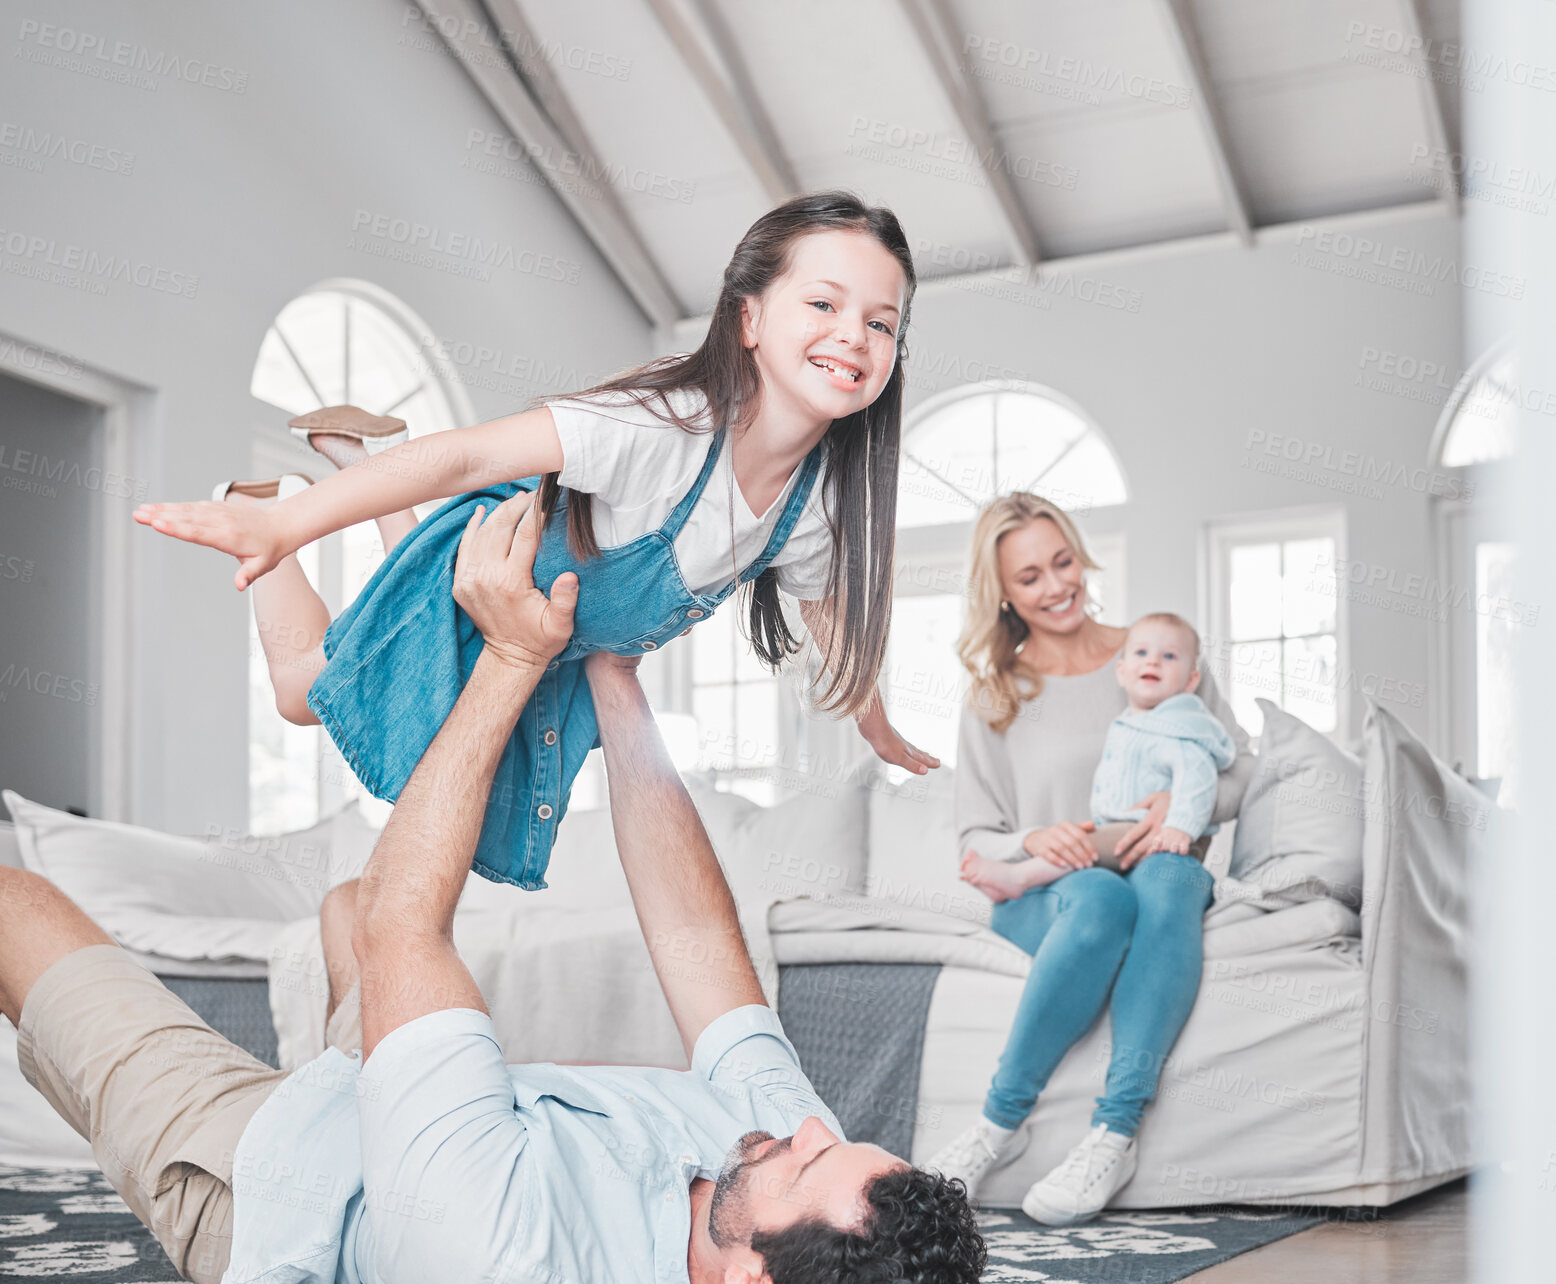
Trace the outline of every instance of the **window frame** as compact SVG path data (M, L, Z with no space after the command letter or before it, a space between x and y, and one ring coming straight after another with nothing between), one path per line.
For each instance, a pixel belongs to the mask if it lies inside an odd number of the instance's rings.
M444 402L455 427L478 423L469 394L439 345L433 331L409 305L385 289L370 282L352 278L327 278L293 295L274 313L254 351L254 363L258 363L260 348L281 316L298 300L316 294L338 294L375 309L409 339L427 367L426 376ZM318 477L322 458L291 434L282 408L251 394L255 412L251 422L250 449L251 476L268 477L292 471ZM316 739L315 810L310 825L341 810L353 797L370 798L365 788L359 791L354 774L322 726L312 728ZM344 532L334 532L318 541L319 575L314 587L335 619L344 608L345 550ZM245 734L247 771L251 774L253 749L252 708L245 702ZM255 823L251 776L244 792L249 823ZM252 626L252 604L245 602L250 630Z
M1484 496L1512 493L1516 454L1460 466L1442 462L1464 408L1478 382L1516 347L1509 335L1490 345L1459 377L1434 426L1428 452L1430 468L1459 482L1456 494L1432 494L1429 499L1432 566L1440 585L1473 583L1478 544L1514 539L1513 525L1506 509L1485 503ZM1448 762L1461 765L1468 774L1478 776L1480 767L1478 643L1474 620L1461 612L1445 612L1429 633L1429 677L1428 720L1429 744Z
M1333 538L1337 570L1347 562L1347 513L1342 505L1317 504L1224 515L1205 522L1201 529L1198 617L1209 626L1203 631L1213 643L1230 645L1230 561L1232 549L1244 545L1278 543L1300 539ZM1335 599L1336 679L1335 729L1324 734L1343 747L1351 740L1352 701L1345 677L1349 670L1350 640L1350 611L1338 577ZM1222 696L1231 704L1230 674L1211 670ZM1262 726L1259 735L1249 735L1255 750L1262 739Z
M942 391L920 403L905 414L902 429L902 453L907 455L912 437L947 408L973 398L1017 394L1052 402L1084 424L1086 429L1069 449L1094 435L1106 451L1115 469L1123 490L1123 497L1115 503L1085 508L1086 514L1101 510L1121 508L1131 502L1132 494L1128 473L1111 438L1098 421L1074 400L1049 386L1026 380L1000 379L965 384ZM965 526L969 531L976 520L975 516L966 522L917 525L905 528L898 524L899 542L904 534L917 531L935 531ZM1034 492L1050 498L1068 511L1075 507L1047 491ZM1049 465L1050 469L1058 464L1070 450L1066 450Z

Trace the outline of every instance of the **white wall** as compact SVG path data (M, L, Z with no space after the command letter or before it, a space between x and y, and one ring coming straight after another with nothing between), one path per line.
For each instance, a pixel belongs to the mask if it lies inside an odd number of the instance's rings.
M431 38L405 23L410 6L386 0L209 5L193 0L128 10L103 0L56 6L32 0L11 8L0 98L0 271L0 335L61 350L82 368L105 371L153 390L150 430L133 447L138 498L203 498L217 479L249 475L255 431L280 439L284 416L249 397L249 378L258 346L272 317L297 293L331 276L367 279L398 295L444 340L485 344L502 354L464 370L480 418L520 408L533 393L564 389L650 355L650 328L548 187L464 168L466 131L496 125L462 68ZM242 822L246 814L246 600L232 591L227 559L132 527L134 689L132 819L180 831ZM494 267L486 281L448 271L468 263L456 253L433 253L433 267L365 253L349 243L359 211L429 225L446 247L458 236L506 246L522 269ZM83 287L37 275L73 253L130 259L147 286L116 278ZM163 69L137 84L115 83L116 56ZM128 523L132 503L100 497L112 520ZM47 136L67 142L67 156L50 156ZM380 250L401 248L391 235L367 239Z
M1132 491L1130 503L1083 518L1083 530L1125 532L1129 614L1168 609L1198 620L1198 541L1204 523L1217 516L1335 504L1346 510L1350 558L1387 572L1402 589L1384 593L1384 606L1349 602L1349 646L1341 673L1352 678L1394 678L1403 692L1427 687L1431 628L1409 613L1406 576L1431 574L1428 478L1422 474L1351 495L1344 488L1359 481L1342 459L1348 450L1373 463L1422 467L1444 388L1436 375L1420 376L1423 362L1453 374L1460 349L1460 289L1433 279L1457 259L1457 224L1429 205L1420 212L1262 233L1254 250L1214 242L1055 266L1052 281L1005 299L958 287L921 286L909 333L913 401L976 377L1026 378L1074 398L1095 417L1116 448ZM1258 465L1284 466L1266 445L1294 442L1332 461L1302 477L1255 471ZM1361 278L1379 260L1414 264L1398 277L1412 289ZM1428 734L1425 702L1389 705L1415 731ZM1342 737L1359 735L1365 701L1353 695ZM1413 379L1385 374L1402 356L1413 363Z

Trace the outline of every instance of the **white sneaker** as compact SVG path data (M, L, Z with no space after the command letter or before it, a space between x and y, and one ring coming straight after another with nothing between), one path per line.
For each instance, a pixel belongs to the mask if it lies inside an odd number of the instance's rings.
M945 1178L959 1178L966 1188L968 1201L974 1200L978 1185L987 1173L1014 1160L1025 1151L1029 1138L1025 1128L1006 1130L981 1117L976 1122L925 1163L922 1167L941 1173Z
M1137 1152L1135 1139L1096 1125L1059 1166L1030 1188L1022 1202L1022 1211L1035 1221L1052 1226L1067 1226L1093 1218L1131 1178L1136 1170Z

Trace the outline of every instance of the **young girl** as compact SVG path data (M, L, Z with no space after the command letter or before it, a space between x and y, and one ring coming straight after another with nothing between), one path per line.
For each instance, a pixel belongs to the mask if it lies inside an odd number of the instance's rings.
M916 282L909 247L894 214L839 191L798 196L761 217L742 238L725 272L707 336L698 351L656 360L583 392L507 417L378 449L397 423L344 406L293 421L314 447L345 467L314 486L301 477L218 488L221 502L142 505L136 521L238 557L237 588L255 585L255 612L280 712L294 723L322 722L365 787L378 798L394 800L455 702L484 642L451 596L455 549L477 506L491 509L520 490L536 490L543 528L533 579L547 593L559 575L577 574L579 592L572 639L545 672L505 749L488 805L473 867L487 878L539 890L574 778L598 736L581 658L596 650L642 655L706 619L739 586L745 586L754 651L773 668L801 648L784 619L778 589L794 593L824 662L817 707L853 714L865 739L884 760L921 774L939 763L892 730L876 690L890 617L905 329ZM389 554L357 598L333 624L292 554L310 541L369 518L377 519ZM456 495L419 525L408 511L415 503Z

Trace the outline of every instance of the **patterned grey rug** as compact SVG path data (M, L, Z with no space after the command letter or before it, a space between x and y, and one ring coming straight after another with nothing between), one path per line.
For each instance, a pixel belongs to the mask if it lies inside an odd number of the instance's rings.
M979 1215L990 1254L984 1284L1166 1284L1317 1223L1318 1216L1226 1208L1108 1214L1086 1225L1058 1231L1032 1223L1018 1211L987 1210ZM130 1212L100 1174L86 1171L48 1171L0 1167L0 1280L71 1281L75 1284L148 1284L179 1279L157 1242Z
M1313 1213L1224 1207L1218 1208L1108 1213L1085 1225L1056 1230L1033 1222L1018 1210L984 1210L977 1216L990 1254L982 1284L1169 1284L1229 1259L1318 1224L1321 1218Z
M78 1284L143 1284L180 1279L154 1236L140 1224L100 1172L81 1170L37 1170L0 1166L0 1280L72 1281Z

